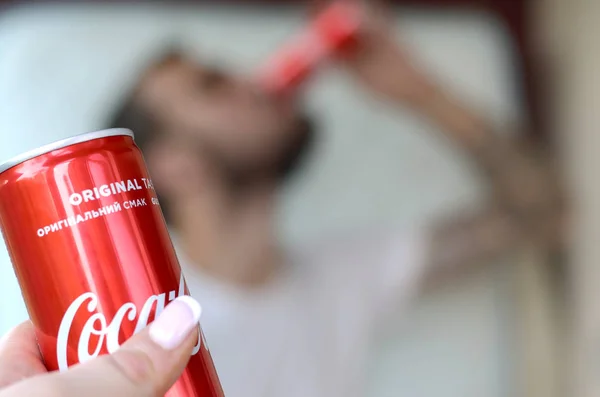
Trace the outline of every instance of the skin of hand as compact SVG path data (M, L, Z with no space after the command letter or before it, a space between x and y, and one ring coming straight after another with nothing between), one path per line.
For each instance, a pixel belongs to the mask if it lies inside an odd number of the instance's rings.
M384 99L407 106L419 106L421 101L426 100L428 96L434 94L436 89L433 82L420 66L405 44L399 41L394 32L391 10L382 3L377 1L361 2L355 2L362 10L361 29L358 44L354 50L346 52L340 59L348 72L352 74L365 88ZM316 1L308 12L312 15L327 6L332 1Z
M198 338L198 323L201 311L200 305L189 296L183 296L170 303L152 324L141 332L133 336L112 355L103 355L88 362L74 366L65 372L47 372L38 348L33 325L29 322L23 323L3 337L0 343L0 397L38 396L43 397L73 397L77 396L96 397L162 397L177 380L185 368Z

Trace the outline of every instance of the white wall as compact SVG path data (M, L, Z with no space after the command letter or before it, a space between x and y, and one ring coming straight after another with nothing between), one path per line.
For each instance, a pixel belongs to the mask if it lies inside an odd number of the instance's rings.
M572 200L574 211L572 233L572 254L570 266L570 288L569 325L571 354L563 356L565 369L571 376L567 394L580 397L595 397L600 395L600 378L598 370L600 366L600 326L600 246L598 242L600 234L600 185L597 172L600 166L600 81L599 77L600 63L600 47L597 42L600 35L600 3L596 1L577 0L566 3L556 0L547 0L542 3L546 6L544 33L547 38L545 50L558 71L554 119L570 179Z
M161 10L160 16L154 8L137 9L102 7L44 7L19 9L0 17L0 158L4 159L56 139L102 127L103 119L139 63L166 37L182 40L189 49L202 57L223 60L249 70L301 25L300 14L293 10L267 11L252 9L234 14L222 9L197 8ZM286 241L291 243L348 228L391 223L410 225L432 215L476 201L480 190L467 163L445 142L436 138L433 127L407 113L390 110L365 95L338 73L328 72L321 75L310 94L311 105L324 127L322 141L306 174L284 194L280 227ZM424 299L393 336L378 349L373 365L373 396L509 396L510 392L510 292L506 281L508 269L500 266ZM444 82L488 113L494 121L508 122L518 117L519 99L514 82L511 47L500 27L484 14L433 14L406 10L398 15L400 34ZM6 254L0 253L0 333L26 317Z

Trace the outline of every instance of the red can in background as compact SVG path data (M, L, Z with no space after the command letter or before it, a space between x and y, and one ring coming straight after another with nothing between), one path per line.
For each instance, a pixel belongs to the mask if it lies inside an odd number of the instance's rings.
M134 142L132 132L125 129L112 129L75 136L24 154L0 166L0 225L31 320L35 327L41 352L48 369L64 371L70 366L87 361L99 355L112 353L127 339L148 325L165 306L179 296L189 294L150 178L141 153ZM189 363L182 376L165 396L170 397L222 397L223 393L202 332Z
M259 87L268 94L279 96L285 96L293 93L330 57L354 51L359 43L363 26L363 8L360 3L352 0L337 0L326 7L314 17L311 23L289 41L269 59L265 63L258 72L257 81Z

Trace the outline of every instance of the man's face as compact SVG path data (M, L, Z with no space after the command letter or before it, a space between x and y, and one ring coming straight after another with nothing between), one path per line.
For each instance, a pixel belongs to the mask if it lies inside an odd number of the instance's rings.
M305 124L290 101L277 100L261 96L250 83L241 78L177 57L153 69L144 79L140 92L140 99L161 123L166 135L165 139L180 143L181 150L200 152L217 160L229 173L248 178L273 174L281 162L298 150L298 143L308 131Z

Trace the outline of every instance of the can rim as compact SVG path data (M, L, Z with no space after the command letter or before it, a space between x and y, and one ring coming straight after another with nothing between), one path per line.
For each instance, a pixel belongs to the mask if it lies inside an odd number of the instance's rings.
M97 139L114 136L128 136L134 139L134 134L131 130L124 128L114 128L110 129L99 130L80 134L44 145L11 158L4 162L0 163L0 174L24 162L44 154L69 146Z

